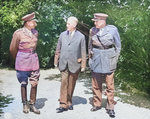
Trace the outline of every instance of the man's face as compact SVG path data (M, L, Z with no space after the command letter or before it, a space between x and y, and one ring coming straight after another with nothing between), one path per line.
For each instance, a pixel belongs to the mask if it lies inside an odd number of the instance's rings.
M96 28L100 28L104 27L105 23L105 20L98 20L100 21L95 21L94 23Z
M76 24L73 20L69 19L68 20L66 25L67 29L67 30L71 32L74 31L74 30L76 26Z
M28 21L28 26L32 29L34 29L37 25L36 21L34 20L30 20L32 21Z

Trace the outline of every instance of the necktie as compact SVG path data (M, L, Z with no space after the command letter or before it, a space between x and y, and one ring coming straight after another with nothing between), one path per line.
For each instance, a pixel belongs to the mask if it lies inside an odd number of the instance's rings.
M72 38L72 32L69 32L69 37Z

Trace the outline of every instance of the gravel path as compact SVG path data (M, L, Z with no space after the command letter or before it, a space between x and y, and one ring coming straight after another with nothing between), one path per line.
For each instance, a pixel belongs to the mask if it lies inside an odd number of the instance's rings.
M45 70L41 70L41 75L38 87L36 106L41 112L41 114L39 115L29 112L28 114L24 114L22 111L21 97L20 92L20 85L16 77L16 73L13 69L13 71L0 69L0 82L0 93L1 93L5 96L9 95L11 94L13 98L14 98L13 103L8 104L8 106L3 109L4 114L0 118L1 119L13 119L65 119L110 119L110 117L106 113L105 108L106 100L106 96L103 95L102 108L101 110L95 112L91 112L90 110L92 106L89 104L89 100L92 96L92 94L85 94L85 90L89 90L84 86L84 82L77 81L77 82L74 93L73 100L74 110L70 110L62 113L56 113L56 108L60 106L58 101L59 97L60 83L60 73L57 69ZM116 116L115 119L150 119L150 110L148 109L138 107L118 101L116 106L115 107ZM28 97L29 99L30 89L30 85L28 85ZM115 100L119 100L119 97L115 97Z

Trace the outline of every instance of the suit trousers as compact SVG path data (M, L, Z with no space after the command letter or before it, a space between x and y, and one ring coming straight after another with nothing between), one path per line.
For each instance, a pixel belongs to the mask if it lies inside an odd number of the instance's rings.
M102 98L102 83L104 78L105 78L107 89L106 87L107 102L106 109L109 109L114 110L114 81L113 77L114 73L109 74L105 74L97 73L92 72L92 79L93 95L93 102L94 106L101 106Z
M61 74L61 80L60 95L60 107L62 107L66 108L71 105L72 105L72 97L76 83L76 81L78 77L79 72L75 73L71 73L70 71L66 70L64 71L62 71Z

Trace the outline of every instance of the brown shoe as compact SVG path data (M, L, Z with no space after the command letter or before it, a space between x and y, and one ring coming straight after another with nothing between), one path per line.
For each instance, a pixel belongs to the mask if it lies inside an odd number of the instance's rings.
M102 108L99 106L93 106L95 107L91 108L91 111L96 111Z
M29 106L26 101L24 102L23 103L23 112L27 114L28 112L29 114Z
M35 104L30 104L30 111L35 113L36 114L40 114L40 111L37 109L36 108L34 105Z

